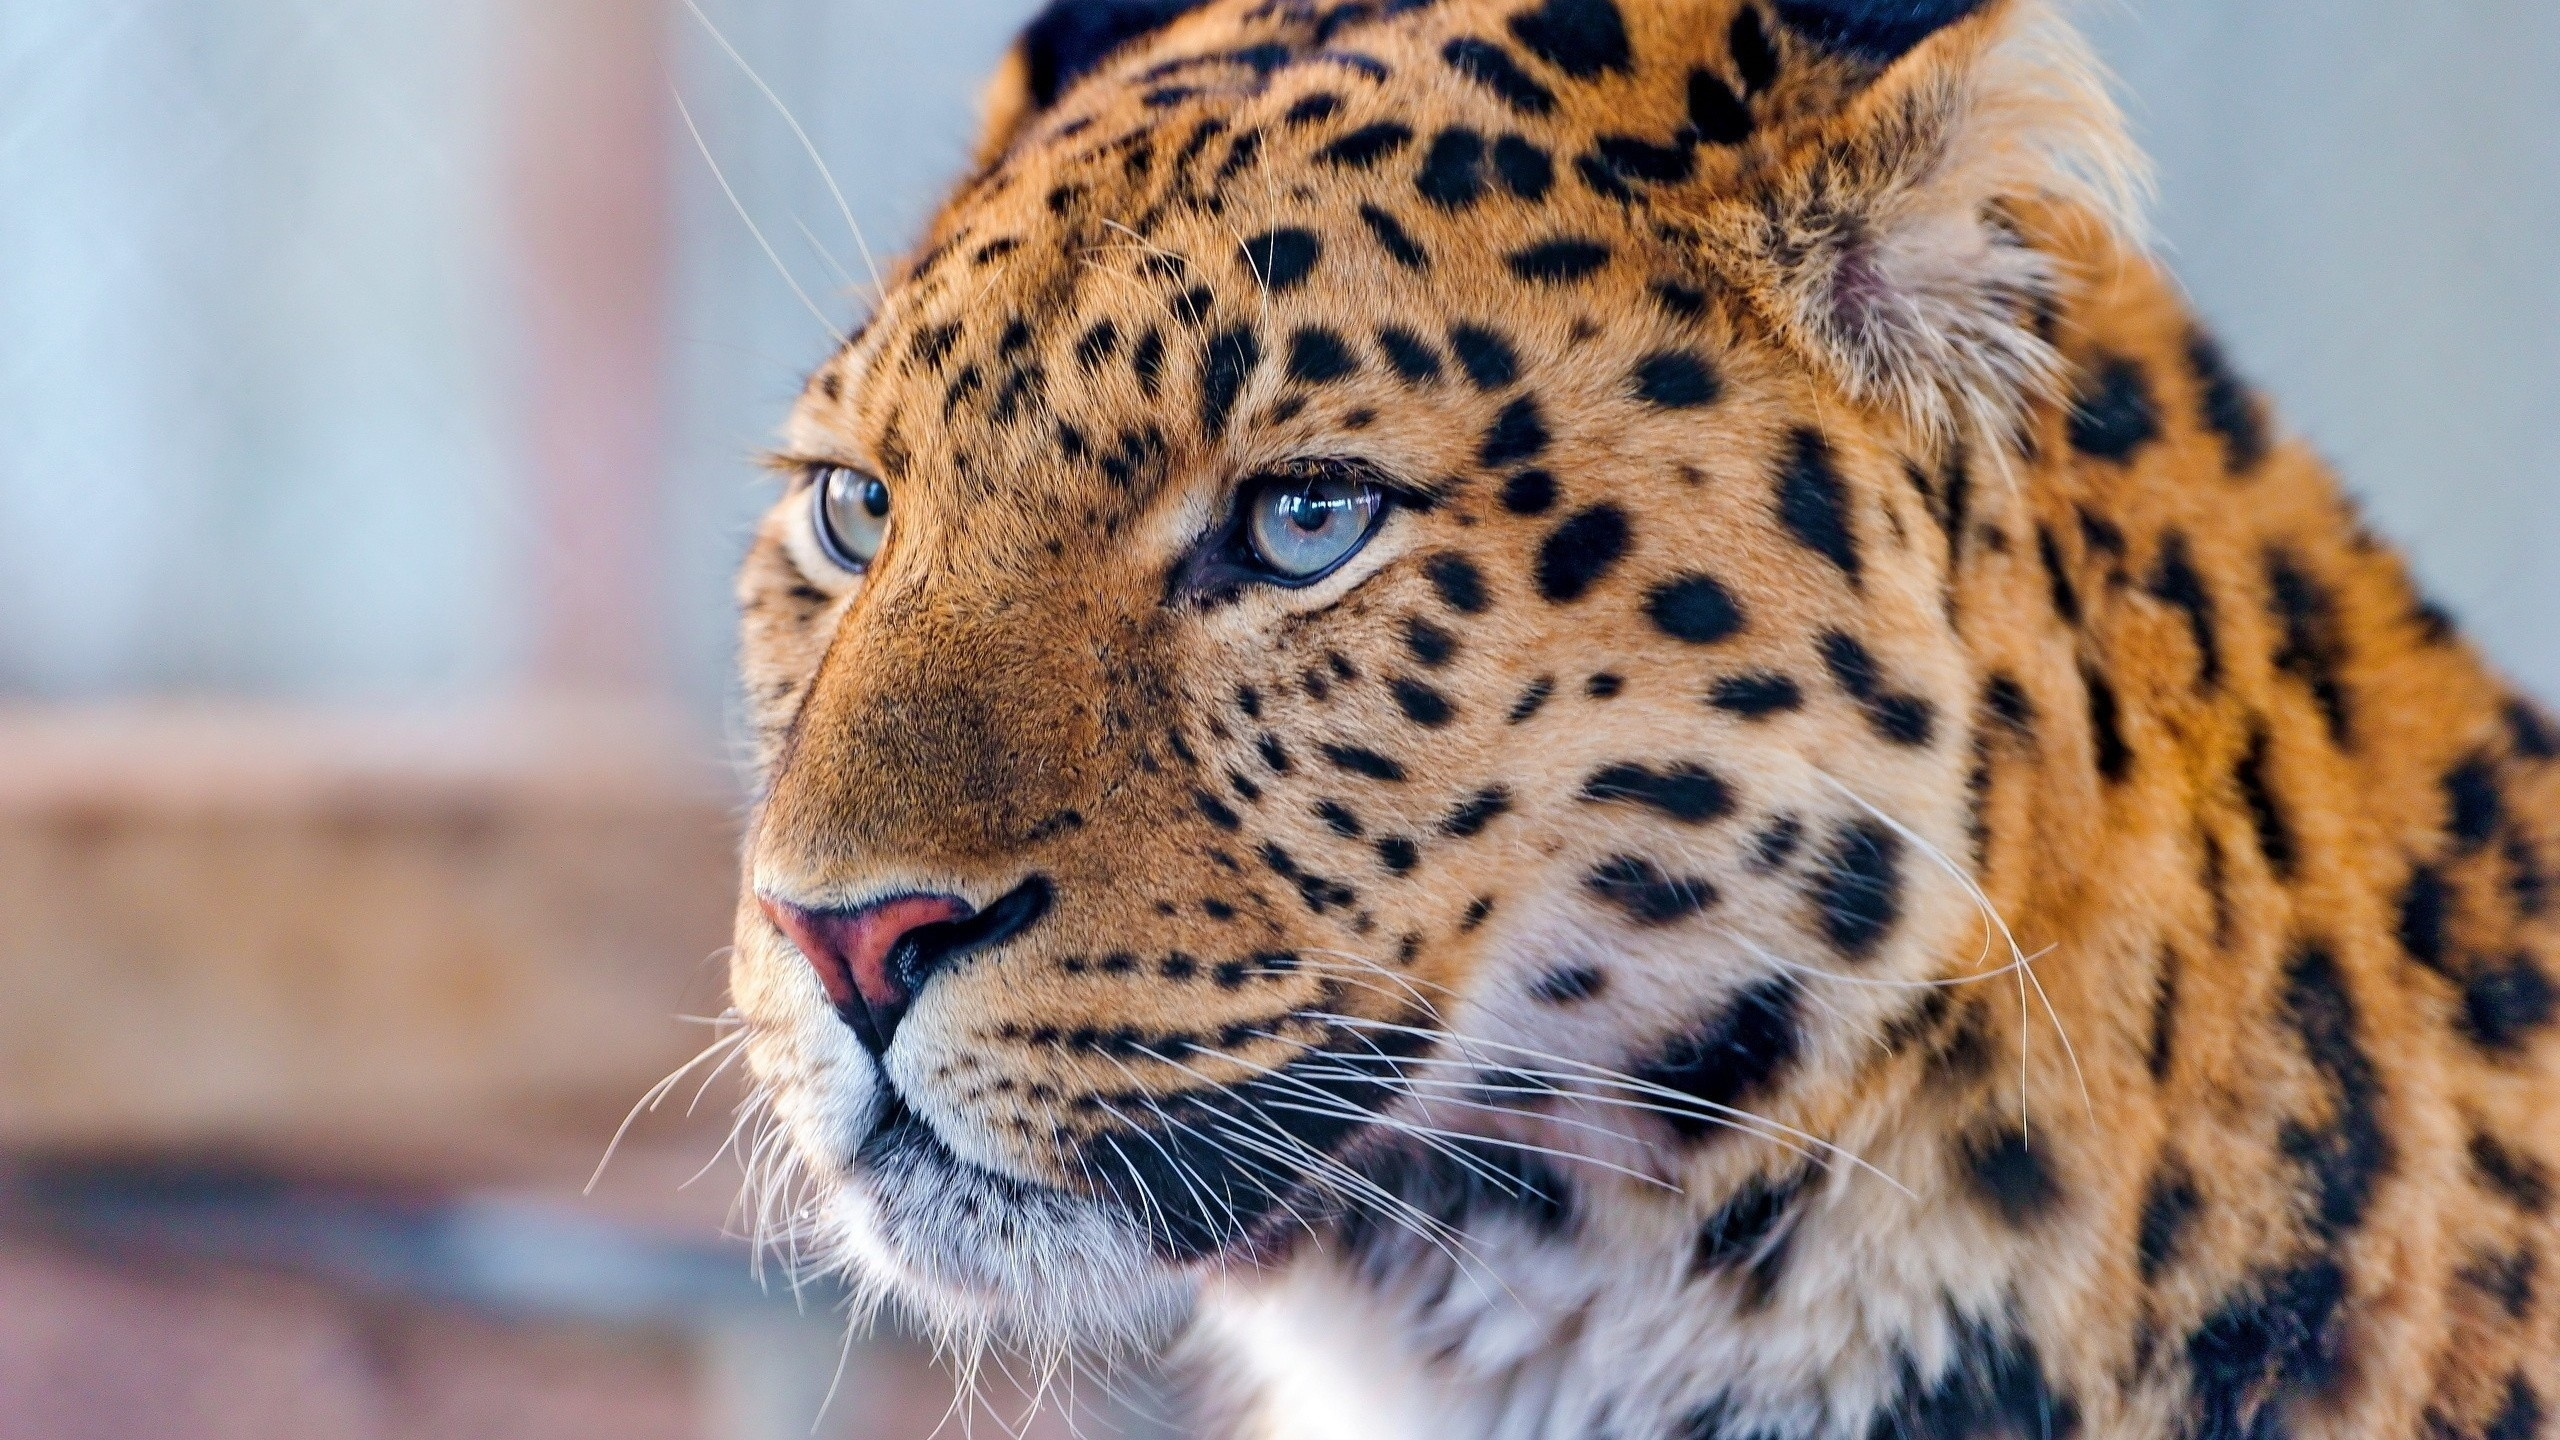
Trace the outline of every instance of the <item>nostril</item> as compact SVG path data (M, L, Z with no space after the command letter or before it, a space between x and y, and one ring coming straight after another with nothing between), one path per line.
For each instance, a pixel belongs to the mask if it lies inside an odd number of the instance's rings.
M911 932L969 916L971 909L963 899L939 895L903 895L850 910L813 911L767 896L757 897L766 916L791 939L812 966L836 1009L874 1051L884 1049L913 992L913 985L903 977L909 966L893 963L892 952Z
M763 894L757 897L765 916L795 944L810 963L839 1013L873 1053L883 1052L913 997L937 971L967 954L997 945L1023 932L1047 912L1053 891L1045 877L1033 876L980 911L955 896L901 895L850 910L811 910Z

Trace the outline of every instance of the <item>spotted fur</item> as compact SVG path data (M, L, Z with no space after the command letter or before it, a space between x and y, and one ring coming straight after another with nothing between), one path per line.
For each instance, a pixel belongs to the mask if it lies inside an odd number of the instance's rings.
M789 474L855 466L895 492L887 548L859 577L827 559L799 477L761 529L740 584L760 784L732 977L798 1243L954 1327L1046 1343L1151 1344L1185 1328L1224 1350L1245 1433L1553 1437L1623 1440L2373 1436L2526 1440L2560 1394L2553 1299L2560 733L2460 641L2183 307L2124 203L2139 169L2067 31L2026 0L1091 0L1052 7L997 79L979 164L791 418ZM917 892L989 907L1035 883L1045 909L927 977L875 1055L759 903L832 911ZM1208 551L1257 475L1353 465L1392 495L1392 514L1347 564L1301 588L1230 573Z

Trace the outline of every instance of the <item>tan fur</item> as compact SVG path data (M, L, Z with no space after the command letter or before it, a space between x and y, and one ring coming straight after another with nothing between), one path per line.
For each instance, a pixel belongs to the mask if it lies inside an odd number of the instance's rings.
M1482 1316L1425 1345L1457 1291L1363 1269L1359 1283L1418 1337L1409 1368L1524 1436L1522 1375L1560 1356L1540 1424L1694 1436L2026 1433L2016 1412L1948 1410L1929 1387L2023 1345L2044 1403L2097 1436L2528 1436L2560 1379L2548 1282L2554 1082L2547 971L2560 778L2542 720L2432 617L2307 446L2273 433L2138 244L2138 168L2078 49L2039 11L1993 4L1878 74L1767 23L1784 63L1745 144L1692 146L1692 173L1607 195L1574 170L1597 136L1670 137L1695 68L1736 84L1736 0L1620 0L1631 64L1582 80L1542 67L1508 36L1518 0L1453 0L1336 36L1392 78L1310 54L1315 8L1224 0L1125 50L1042 114L1000 80L984 157L864 330L815 376L790 424L791 457L879 473L897 493L888 550L865 578L826 564L798 483L766 521L740 583L762 778L748 886L820 908L923 889L988 903L1034 871L1055 881L1055 910L1021 940L935 977L880 1066L856 1050L791 947L746 903L733 975L756 1070L815 1181L805 1226L959 1322L1076 1338L1142 1338L1194 1279L1403 1253L1356 1240L1369 1180L1418 1125L1554 1150L1575 1213L1561 1238L1486 1251L1533 1346L1496 1361ZM1138 1253L1179 1186L1132 1197L1094 1157L1176 1136L1159 1109L1409 1024L1479 1071L1638 1072L1758 987L1793 984L1798 1052L1746 1101L1754 1134L1688 1135L1597 1079L1490 1114L1417 1090L1299 1169L1289 1222L1177 1265ZM1355 457L1436 502L1402 510L1332 579L1207 603L1168 591L1168 573L1257 471L1303 456ZM1086 1226L959 1243L894 1211L894 1186L854 1162L890 1085L956 1159ZM1794 1176L1816 1141L1855 1156L1808 1173L1765 1288L1697 1258L1692 1237L1750 1183ZM1416 197L1416 170L1446 127L1528 138L1553 158L1553 185L1532 201L1493 178L1459 210ZM1867 950L1840 939L1824 888L1859 832L1889 834L1894 911ZM1689 823L1593 791L1608 766L1692 764L1722 778L1730 810ZM1571 595L1541 594L1541 556L1568 521L1608 506L1626 522L1624 551ZM1712 904L1644 925L1590 880L1618 856L1712 888ZM1854 574L1787 518L1810 435L1842 487ZM1458 36L1501 41L1554 101L1524 115L1441 58ZM1736 634L1689 644L1656 623L1661 588L1703 574L1740 605ZM1711 362L1721 394L1691 409L1645 403L1641 367L1674 350ZM1302 284L1261 285L1245 243L1279 226L1315 232L1323 253ZM1319 384L1284 377L1294 332L1309 326L1348 342L1359 372ZM1221 337L1250 332L1257 352L1222 427L1202 412ZM1564 236L1608 247L1589 275L1530 280L1508 257ZM1792 677L1802 705L1755 719L1707 702L1723 681ZM1536 455L1484 465L1503 413L1531 396L1548 439ZM1498 330L1518 375L1470 384L1450 327ZM1605 970L1608 989L1577 1010L1530 994L1565 959ZM1327 163L1323 147L1387 121L1412 132L1365 168ZM1832 633L1863 644L1881 679L1863 700L1824 657ZM1159 66L1260 41L1296 47L1295 64ZM1399 380L1379 328L1427 340L1439 378ZM1476 567L1488 602L1472 613L1433 574L1452 555ZM1399 682L1429 684L1455 712L1434 726L1398 707ZM1428 263L1401 262L1358 215L1388 212ZM1533 467L1561 492L1534 514L1502 498ZM1460 1209L1454 1233L1519 1237L1524 1220ZM1492 786L1504 805L1472 831L1452 818ZM1130 358L1149 332L1164 344L1152 390ZM1787 819L1802 838L1774 870L1761 857ZM1409 874L1384 863L1383 837L1414 843ZM1386 780L1325 749L1391 759Z

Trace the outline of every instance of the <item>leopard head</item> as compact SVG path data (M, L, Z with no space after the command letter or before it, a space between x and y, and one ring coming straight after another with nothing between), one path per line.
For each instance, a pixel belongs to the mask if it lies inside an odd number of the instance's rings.
M2068 46L2017 4L1745 0L1096 0L1052 6L997 77L980 161L852 341L817 370L787 425L786 494L763 522L740 584L759 781L732 975L755 1079L804 1182L789 1221L812 1244L947 1320L1085 1340L1141 1340L1174 1323L1202 1278L1251 1273L1347 1223L1431 1221L1392 1178L1425 1152L1565 1205L1602 1190L1714 1204L1760 1145L1821 1132L1904 980L1983 934L1965 879L1970 669L1948 606L1950 542L2057 371L2036 315L2053 266L2036 226L2111 223L2125 180L2113 118ZM1808 992L1812 970L1889 983Z

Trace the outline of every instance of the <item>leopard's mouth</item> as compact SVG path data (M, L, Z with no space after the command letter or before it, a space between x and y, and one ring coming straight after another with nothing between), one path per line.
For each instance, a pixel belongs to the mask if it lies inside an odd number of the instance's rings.
M917 1110L884 1085L881 1113L841 1174L844 1238L864 1267L932 1313L992 1322L1022 1334L1062 1334L1083 1342L1152 1344L1178 1323L1203 1277L1283 1261L1343 1207L1342 1184L1391 1132L1374 1123L1395 1095L1398 1066L1430 1047L1419 1028L1400 1027L1304 1052L1297 1060L1236 1084L1100 1101L1115 1123L1080 1140L1068 1166L1083 1182L1073 1188L996 1169L959 1154Z

